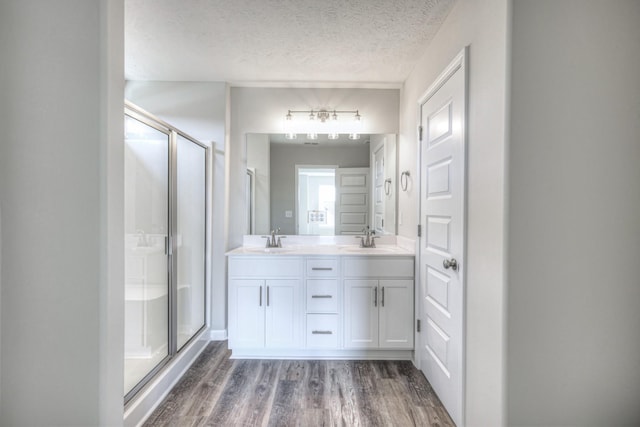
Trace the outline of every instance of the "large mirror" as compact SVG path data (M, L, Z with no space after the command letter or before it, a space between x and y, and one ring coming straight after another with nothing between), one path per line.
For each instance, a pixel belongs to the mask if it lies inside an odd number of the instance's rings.
M296 235L329 235L360 234L364 227L369 226L379 235L396 234L397 180L396 134L380 134L362 135L356 140L348 139L347 135L331 140L325 135L318 135L316 139L309 139L300 134L293 140L286 139L284 134L247 134L246 145L246 233L264 235L279 227L281 234Z

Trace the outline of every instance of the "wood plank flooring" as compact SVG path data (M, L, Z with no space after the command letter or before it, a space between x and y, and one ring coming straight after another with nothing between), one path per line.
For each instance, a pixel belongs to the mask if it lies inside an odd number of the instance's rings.
M455 426L424 376L408 361L335 361L297 360L231 360L226 340L210 343L192 366L145 423L146 426L362 426Z

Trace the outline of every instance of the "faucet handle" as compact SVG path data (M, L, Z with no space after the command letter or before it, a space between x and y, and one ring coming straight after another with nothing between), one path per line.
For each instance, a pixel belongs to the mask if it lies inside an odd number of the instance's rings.
M270 236L263 236L265 235L261 236L261 238L263 238L267 239L266 244L265 248L266 247L269 248L270 246Z

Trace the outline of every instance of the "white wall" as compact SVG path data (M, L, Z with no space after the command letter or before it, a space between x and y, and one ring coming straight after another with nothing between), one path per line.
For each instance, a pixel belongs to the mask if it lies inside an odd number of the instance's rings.
M226 84L218 82L164 82L128 81L125 90L125 97L137 105L195 138L209 147L209 159L212 169L209 174L209 186L212 205L209 222L210 238L210 246L209 253L211 261L210 315L209 324L212 331L224 331L226 327L226 266L224 237L226 232L224 224L226 212L224 203L225 181L225 144Z
M459 0L424 53L404 85L400 105L399 172L410 170L409 190L399 194L399 235L415 238L416 233L419 186L417 166L417 130L418 100L440 73L466 45L470 45L468 100L468 201L466 311L466 383L465 412L466 424L470 426L499 426L504 424L504 309L505 277L504 273L505 245L505 152L507 55L509 0Z
M398 133L398 115L399 89L351 89L337 88L331 89L309 88L268 88L232 87L230 92L230 134L229 171L229 239L228 248L241 246L244 227L244 178L246 159L246 133L282 133L284 117L288 109L303 110L325 108L349 110L358 109L363 118L362 133Z
M512 114L510 159L508 338L508 425L640 425L640 228L640 1L589 1L579 0L515 1L513 8Z
M112 259L114 245L122 242L122 217L117 208L123 190L113 186L119 181L108 174L122 166L114 155L122 149L123 27L123 3L116 1L3 1L0 6L0 50L2 62L0 117L3 136L0 151L1 285L1 380L0 425L84 425L115 424L122 421L122 322L122 295L114 285L123 274L122 263Z

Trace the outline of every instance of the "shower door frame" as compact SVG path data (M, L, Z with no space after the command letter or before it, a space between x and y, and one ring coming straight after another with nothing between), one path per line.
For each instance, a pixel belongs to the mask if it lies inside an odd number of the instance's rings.
M208 271L210 264L207 257L207 249L209 242L209 226L208 222L209 210L209 147L184 132L160 119L129 101L125 101L124 116L128 116L152 128L169 136L168 153L169 163L168 180L169 178L168 193L167 255L168 303L168 354L130 390L124 396L124 405L128 404L139 392L185 349L208 327L207 311L209 294L206 281ZM177 293L178 289L177 276L177 241L176 237L178 200L177 189L177 139L178 135L204 149L205 172L204 179L204 231L205 235L203 251L204 283L203 325L178 349L177 345L178 324L177 309Z

